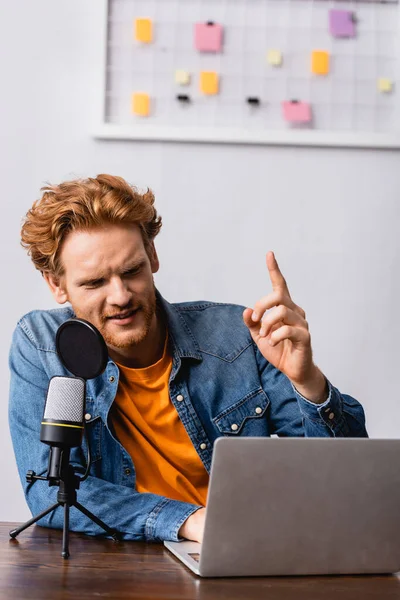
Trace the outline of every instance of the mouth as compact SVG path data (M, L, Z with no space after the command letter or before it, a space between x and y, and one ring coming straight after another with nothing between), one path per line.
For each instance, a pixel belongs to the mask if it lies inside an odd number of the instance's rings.
M109 320L116 323L123 324L127 324L132 322L133 321L136 314L139 310L140 309L132 309L130 310L121 312L111 316L107 317L107 320Z

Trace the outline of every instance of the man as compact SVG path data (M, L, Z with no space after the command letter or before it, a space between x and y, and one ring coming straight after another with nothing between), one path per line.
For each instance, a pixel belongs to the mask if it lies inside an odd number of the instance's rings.
M162 226L150 191L142 195L120 178L101 174L96 179L78 180L44 188L43 196L28 212L22 228L22 242L59 304L70 303L71 307L27 313L17 324L10 352L11 383L10 398L10 425L19 472L26 498L34 515L55 501L56 490L43 481L25 483L26 470L33 469L38 475L47 473L48 448L38 440L48 382L53 375L69 375L55 352L55 334L62 322L76 315L91 322L100 330L108 346L109 358L106 373L88 382L85 414L93 462L90 475L79 490L79 502L131 540L202 540L213 443L219 436L367 436L362 405L333 387L313 362L309 330L304 311L294 303L272 252L267 253L267 265L273 291L256 302L253 308L207 302L169 304L154 287L153 275L160 267L153 240ZM104 532L78 511L71 509L70 529L96 535ZM71 460L78 473L85 470L86 447L72 450ZM42 525L61 528L64 517L60 508L40 521Z

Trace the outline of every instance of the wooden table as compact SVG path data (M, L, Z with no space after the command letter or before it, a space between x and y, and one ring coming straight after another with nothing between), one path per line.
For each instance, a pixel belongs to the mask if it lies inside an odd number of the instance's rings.
M34 526L21 533L16 540L10 540L8 533L17 524L0 522L0 600L56 600L60 599L83 600L87 598L110 599L114 600L129 599L207 600L211 599L226 600L261 598L271 600L372 600L400 599L400 576L376 576L257 578L201 579L194 575L178 561L160 544L150 544L134 542L116 542L70 533L70 560L61 559L61 531L47 529Z

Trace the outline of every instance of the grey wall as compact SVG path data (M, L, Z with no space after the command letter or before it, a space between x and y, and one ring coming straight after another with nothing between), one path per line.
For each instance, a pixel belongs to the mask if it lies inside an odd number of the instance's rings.
M295 301L306 310L312 333L315 361L337 387L364 402L371 437L398 437L400 432L400 407L397 377L399 326L398 300L400 284L400 245L398 232L400 179L399 153L393 151L194 145L94 141L91 136L97 93L99 3L94 0L23 0L0 3L0 55L2 59L0 131L0 161L2 190L1 293L2 336L0 346L1 400L0 429L0 465L1 469L0 520L24 520L28 515L16 471L7 425L8 367L7 358L11 335L18 318L30 309L55 307L43 281L19 246L19 224L45 181L58 182L66 178L107 172L124 176L132 183L153 188L165 224L157 243L162 267L155 282L169 301L208 299L252 305L259 297L271 291L265 264L265 252L274 249Z

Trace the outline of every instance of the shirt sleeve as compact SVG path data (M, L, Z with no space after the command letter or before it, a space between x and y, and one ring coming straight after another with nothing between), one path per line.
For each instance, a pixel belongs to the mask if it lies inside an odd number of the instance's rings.
M329 392L327 400L320 404L316 404L310 401L300 394L291 383L294 392L302 415L305 421L309 423L309 430L313 436L323 435L323 431L328 431L330 436L339 437L368 437L365 425L365 418L364 411L360 403L350 396L343 394L327 380Z
M47 481L26 482L27 470L33 470L37 475L46 476L48 465L49 447L40 441L40 429L50 375L46 371L45 363L57 365L58 358L54 351L46 349L38 349L20 322L15 330L9 355L9 364L11 372L9 402L9 422L14 451L20 478L27 503L33 515L38 514L57 501L58 486L49 487ZM140 493L132 488L121 485L90 475L81 485L77 493L78 502L111 527L121 533L126 540L156 541L181 541L178 532L181 526L189 516L202 507L149 493ZM81 532L90 535L106 535L102 528L97 525L74 507L71 506L69 527L71 531ZM62 506L57 508L37 523L42 526L62 529L64 517ZM83 473L86 468L79 449L72 449L71 454L71 462L78 473ZM51 353L45 362L41 359L46 351Z
M365 416L363 408L359 402L351 396L343 394L328 381L328 398L321 404L315 404L304 397L299 393L286 376L266 360L255 345L256 356L260 374L262 386L270 401L269 414L271 433L281 436L330 437L368 437L365 425Z

